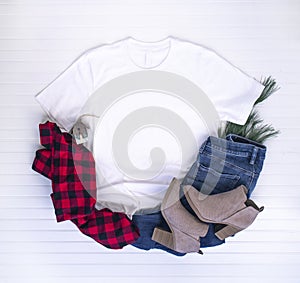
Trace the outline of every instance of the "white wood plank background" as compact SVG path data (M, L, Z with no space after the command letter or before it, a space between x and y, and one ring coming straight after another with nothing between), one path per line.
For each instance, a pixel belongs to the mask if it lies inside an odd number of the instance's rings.
M300 129L299 93L300 85L300 1L296 0L164 0L109 0L102 1L90 0L0 0L0 177L0 283L105 282L187 282L238 282L300 282L300 187L299 183ZM267 143L268 152L263 171L254 193L254 198L257 203L265 205L265 210L251 227L221 246L205 250L205 256L191 255L179 258L158 250L144 252L129 246L120 251L113 251L106 249L79 233L72 223L56 223L49 195L51 191L48 180L33 172L31 166L35 151L39 146L37 125L46 118L33 96L44 87L72 62L82 52L94 46L120 39L129 35L145 41L159 40L169 34L196 42L213 49L247 73L258 78L270 75L276 78L281 89L259 107L265 120L281 130L281 135Z

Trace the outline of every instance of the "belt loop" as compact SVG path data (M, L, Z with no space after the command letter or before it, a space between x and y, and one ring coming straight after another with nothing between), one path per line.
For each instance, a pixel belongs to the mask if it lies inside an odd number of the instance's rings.
M204 145L202 144L199 150L198 154L202 154L204 149Z
M257 156L258 148L256 147L254 147L252 152L251 161L250 159L250 164L253 165Z
M202 154L207 144L210 139L210 137L209 137L204 141L206 142L203 142L199 149L199 154Z

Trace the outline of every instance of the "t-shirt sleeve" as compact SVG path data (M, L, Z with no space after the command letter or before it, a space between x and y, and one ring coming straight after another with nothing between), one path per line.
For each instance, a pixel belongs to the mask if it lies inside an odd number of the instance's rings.
M47 86L34 97L49 117L49 118L55 122L61 127L68 131L72 128L76 121L81 109L87 100L93 89L93 76L88 58L88 52L86 52L77 59Z
M244 125L253 107L254 103L261 94L265 86L252 77L251 77L213 51L203 49L201 53L201 71L204 78L204 90L207 94L214 104L221 120L224 121L229 121L237 124Z

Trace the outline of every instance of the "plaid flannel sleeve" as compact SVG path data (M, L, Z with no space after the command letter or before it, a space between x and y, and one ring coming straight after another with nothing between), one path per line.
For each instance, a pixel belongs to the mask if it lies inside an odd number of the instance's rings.
M119 249L137 240L139 236L139 231L137 226L123 213L115 213L107 209L98 210L95 208L96 200L96 180L95 163L92 153L82 145L77 145L72 136L68 133L62 133L57 125L49 121L44 124L39 124L40 136L40 143L45 147L36 151L36 155L32 165L32 169L51 180L52 184L52 192L50 195L55 211L57 222L71 220L83 234L87 235L106 247L114 249Z

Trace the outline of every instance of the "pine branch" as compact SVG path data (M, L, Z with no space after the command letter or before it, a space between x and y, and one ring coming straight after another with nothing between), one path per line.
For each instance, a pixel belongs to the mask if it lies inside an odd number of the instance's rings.
M265 87L261 94L255 102L254 105L260 103L266 99L275 92L281 88L277 86L276 83L275 79L273 79L270 75L269 77L263 79L261 82Z

